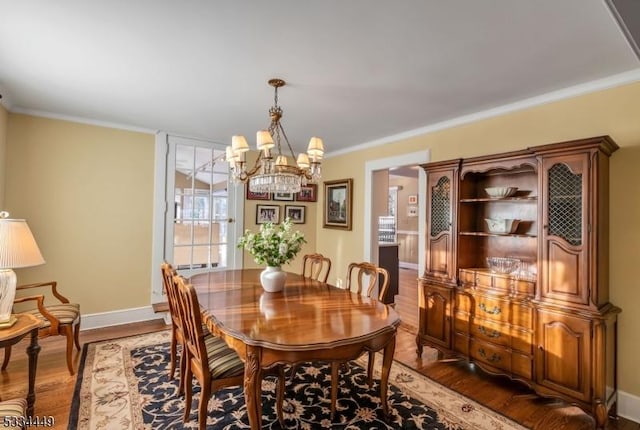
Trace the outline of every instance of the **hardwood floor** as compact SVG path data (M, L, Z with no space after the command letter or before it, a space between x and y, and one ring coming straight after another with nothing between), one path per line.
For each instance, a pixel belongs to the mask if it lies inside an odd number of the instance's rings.
M55 420L55 429L67 429L70 408L76 380L76 375L70 375L66 365L65 350L66 346L64 336L58 336L39 340L41 348L38 358L38 363L36 381L36 398L34 414L38 416L53 416ZM5 399L17 397L25 397L27 393L27 381L28 377L27 358L25 351L28 342L24 340L13 347L11 360L6 370L1 372L0 398ZM162 319L156 321L137 323L93 330L81 331L80 338L81 343L103 340L156 331L168 328ZM77 370L81 353L74 350L74 365Z
M422 359L416 359L415 335L402 327L398 333L395 355L396 359L441 383L535 430L550 430L563 429L572 430L593 428L593 420L578 408L535 396L521 384L513 383L502 377L492 377L461 362L428 362L429 352L425 351ZM50 415L55 417L55 429L67 429L69 411L77 377L69 375L65 359L65 346L63 337L41 339L40 344L42 348L39 355L37 377L35 415ZM1 373L0 397L4 399L26 395L27 362L24 350L27 343L23 342L15 346L8 369ZM162 320L84 331L80 334L82 343L150 332L168 328ZM608 429L627 430L640 430L640 425L624 419L610 421ZM81 354L76 353L74 357L76 368Z

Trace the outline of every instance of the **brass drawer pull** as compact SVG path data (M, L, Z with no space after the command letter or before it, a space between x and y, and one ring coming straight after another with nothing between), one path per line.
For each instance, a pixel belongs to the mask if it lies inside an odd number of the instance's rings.
M494 305L493 309L489 310L484 303L480 303L479 306L480 310L481 310L489 314L496 315L500 314L501 313L501 309L499 307L495 306Z
M490 338L496 338L500 337L501 333L499 331L495 330L490 331L488 330L483 326L479 326L478 330L480 332L486 336Z
M497 362L498 362L501 360L501 356L495 353L494 354L493 353L491 357L487 358L486 353L483 348L480 348L478 351L479 355L483 358L488 359L486 360L492 363Z

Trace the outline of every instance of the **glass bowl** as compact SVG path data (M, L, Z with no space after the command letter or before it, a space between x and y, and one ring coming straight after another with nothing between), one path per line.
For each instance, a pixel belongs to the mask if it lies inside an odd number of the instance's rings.
M506 257L487 257L487 261L489 268L493 273L508 274L515 272L519 267L520 260L516 258Z

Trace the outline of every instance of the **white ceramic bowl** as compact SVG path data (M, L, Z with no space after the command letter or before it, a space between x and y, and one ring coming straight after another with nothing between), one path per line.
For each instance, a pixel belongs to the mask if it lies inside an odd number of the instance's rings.
M490 233L494 233L507 234L515 232L519 224L520 220L516 219L498 219L484 218Z
M488 187L490 188L485 188L485 192L489 195L490 198L504 198L509 197L513 195L517 192L518 188L516 187Z

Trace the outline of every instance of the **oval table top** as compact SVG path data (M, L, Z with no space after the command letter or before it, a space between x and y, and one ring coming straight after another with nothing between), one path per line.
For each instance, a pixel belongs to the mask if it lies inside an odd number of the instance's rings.
M276 293L264 292L259 279L261 268L209 272L195 275L188 280L197 291L201 308L221 331L240 340L246 344L290 351L323 348L331 348L375 337L386 331L395 330L401 321L394 309L376 300L288 272L284 291Z

